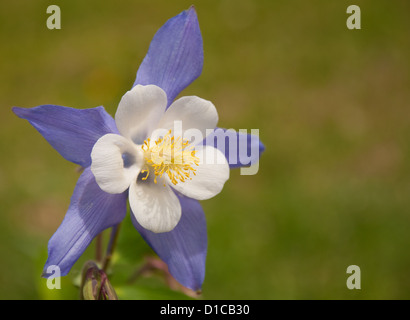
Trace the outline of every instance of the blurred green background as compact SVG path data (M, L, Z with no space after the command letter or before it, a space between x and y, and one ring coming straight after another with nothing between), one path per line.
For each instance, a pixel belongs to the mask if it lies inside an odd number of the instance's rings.
M112 116L121 97L132 85L137 70L157 29L167 20L195 4L204 41L205 62L202 74L182 95L197 95L214 102L218 110L222 127L237 129L258 129L266 147L257 176L242 176L235 169L221 195L202 203L207 216L209 242L206 274L202 297L208 299L410 299L410 257L408 249L410 237L410 43L410 2L403 0L364 1L282 0L130 1L19 1L4 0L0 5L0 299L78 298L72 283L81 268L81 261L63 281L62 290L49 291L40 276L46 258L47 242L62 221L78 176L75 166L61 158L30 125L12 114L11 106L31 107L42 104L54 104L82 108L103 105ZM150 249L130 226L129 216L124 223L113 267L113 284L119 286L125 273L137 269ZM154 275L139 280L118 292L121 298L154 298L181 297L168 291L162 279ZM52 4L60 5L62 15L62 30L48 30L46 8ZM360 5L362 17L362 30L348 30L346 8L351 4ZM348 290L346 268L354 264L361 268L361 290ZM83 259L94 256L91 246Z

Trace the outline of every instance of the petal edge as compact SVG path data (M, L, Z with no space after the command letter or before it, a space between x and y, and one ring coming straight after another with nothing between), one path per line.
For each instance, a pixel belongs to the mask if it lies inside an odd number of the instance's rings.
M207 231L205 215L199 202L176 193L181 205L182 211L181 219L177 226L170 232L157 234L143 228L138 224L132 214L132 221L135 227L144 239L165 263L166 263L171 274L177 281L186 287L195 290L200 290L205 276L205 266L207 251Z
M154 84L162 88L167 94L169 106L178 94L201 74L203 65L203 43L196 12L193 6L191 8L168 20L157 32L151 42L148 52L140 66L133 86L140 84L145 85Z
M118 133L114 120L105 110L102 106L88 109L78 109L54 105L42 105L32 108L27 108L13 107L12 110L17 116L28 121L50 144L57 151L66 159L83 167L88 167L91 163L91 151L96 141L102 136L108 133Z
M52 265L60 267L61 276L67 275L74 264L79 258L94 238L98 234L105 229L117 224L122 221L126 214L126 193L112 195L106 193L99 188L90 169L86 168L80 177L74 190L70 205L62 223L49 241L48 250L48 258L44 268L43 277L47 277L47 268Z

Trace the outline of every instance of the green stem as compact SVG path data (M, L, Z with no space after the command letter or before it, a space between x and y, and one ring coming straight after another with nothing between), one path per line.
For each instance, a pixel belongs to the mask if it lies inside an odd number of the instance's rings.
M107 270L111 261L117 242L120 228L120 223L112 227L109 243L108 242L107 250L104 261L102 270L107 273Z
M97 235L96 240L96 245L95 243L96 249L96 261L99 263L103 262L102 261L102 231L101 233Z

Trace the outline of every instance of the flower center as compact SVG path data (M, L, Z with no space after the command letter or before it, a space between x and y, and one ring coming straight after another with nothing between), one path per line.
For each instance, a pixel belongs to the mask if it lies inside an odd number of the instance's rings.
M187 179L191 179L190 174L196 175L195 174L196 169L193 168L194 163L197 167L200 159L195 156L195 150L193 150L193 146L190 146L188 140L184 140L179 136L177 137L171 136L171 129L165 136L158 139L152 144L150 139L145 140L142 146L146 165L145 169L140 172L143 173L148 173L141 179L146 180L152 170L155 175L154 182L157 183L157 176L161 177L165 172L173 184L175 185L179 182L183 182Z

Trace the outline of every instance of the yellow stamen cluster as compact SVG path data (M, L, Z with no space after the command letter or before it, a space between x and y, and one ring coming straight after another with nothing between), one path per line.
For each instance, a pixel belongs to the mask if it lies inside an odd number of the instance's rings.
M194 163L197 167L199 163L199 158L195 156L195 151L192 146L189 145L189 141L183 139L179 136L177 137L171 136L171 129L165 136L158 139L152 144L150 139L145 140L142 146L146 164L146 168L140 172L143 173L148 173L141 180L147 180L151 170L154 172L155 176L154 182L157 183L157 176L161 177L165 172L173 184L175 185L179 182L183 182L187 179L191 179L190 174L196 175L195 174L196 169L193 168Z

